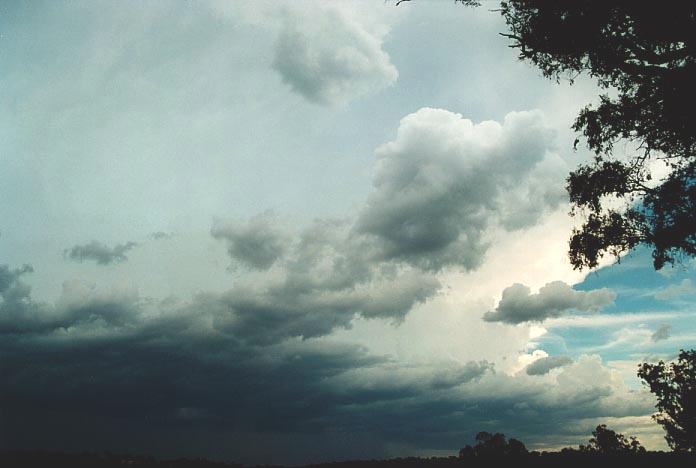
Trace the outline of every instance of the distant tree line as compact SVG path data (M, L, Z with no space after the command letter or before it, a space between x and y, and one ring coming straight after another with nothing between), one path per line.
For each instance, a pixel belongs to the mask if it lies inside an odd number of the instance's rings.
M578 453L600 455L641 455L646 453L645 449L635 437L627 437L610 429L602 423L592 433L592 437L587 445L581 445L576 449L570 447L562 449L560 453L568 455ZM497 433L479 432L475 438L477 442L475 446L465 445L459 452L459 458L463 459L495 457L515 457L528 456L530 453L522 442L514 438L506 439L505 434Z

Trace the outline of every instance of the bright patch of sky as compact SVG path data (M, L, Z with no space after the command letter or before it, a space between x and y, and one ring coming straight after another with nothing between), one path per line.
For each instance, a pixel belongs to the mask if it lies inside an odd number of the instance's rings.
M607 361L632 359L639 363L645 360L673 359L679 348L689 348L696 338L696 322L693 318L696 295L696 270L693 260L687 259L673 266L668 265L658 272L653 269L650 251L644 248L638 248L622 258L620 262L599 269L589 274L575 289L585 291L608 287L617 294L613 305L604 308L601 314L579 318L562 319L546 325L550 332L539 342L547 351L555 353L569 353L575 355L586 353L598 353Z

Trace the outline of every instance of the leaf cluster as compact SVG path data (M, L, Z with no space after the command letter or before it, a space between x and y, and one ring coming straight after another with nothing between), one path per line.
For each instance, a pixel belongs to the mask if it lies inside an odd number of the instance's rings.
M599 104L586 106L579 114L573 126L596 155L592 163L581 165L569 175L567 188L573 208L571 215L582 214L586 222L573 232L570 242L570 258L574 268L595 267L605 253L617 256L639 244L651 245L656 270L686 255L696 255L696 120L694 116L696 99L696 2L675 2L662 6L649 2L613 0L595 1L553 2L537 0L512 0L501 2L501 12L510 30L504 35L512 40L511 47L518 49L520 58L536 65L546 77L559 81L566 79L573 82L582 72L594 78L607 92L599 97ZM620 141L627 142L636 148L625 161L613 156L615 145ZM663 160L669 175L655 182L651 172L655 160Z

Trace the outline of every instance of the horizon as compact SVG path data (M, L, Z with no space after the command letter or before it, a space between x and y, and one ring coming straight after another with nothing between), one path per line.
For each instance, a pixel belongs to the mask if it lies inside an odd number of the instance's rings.
M651 418L657 401L636 374L639 363L673 359L696 342L696 260L689 258L656 272L649 248L637 247L616 261L607 255L596 269L577 271L568 259L568 239L578 220L568 215L567 173L594 157L571 128L578 112L604 92L588 75L556 83L510 48L504 19L485 5L474 9L453 2L303 2L0 2L0 177L0 368L6 380L0 393L0 450L137 453L162 459L188 456L250 464L301 464L360 459L454 455L480 431L499 432L524 442L529 450L555 450L584 443L599 423L639 440L648 450L668 450L663 429ZM614 150L624 157L636 148L624 142ZM656 164L651 168L658 177L668 170Z

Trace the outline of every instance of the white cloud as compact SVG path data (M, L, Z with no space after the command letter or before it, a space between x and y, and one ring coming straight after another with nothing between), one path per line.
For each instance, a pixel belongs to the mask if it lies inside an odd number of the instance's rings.
M541 215L558 206L564 196L558 188L562 183L563 165L553 153L554 134L545 123L540 111L509 113L502 123L487 121L476 124L460 115L441 109L424 108L402 119L395 139L377 149L378 161L373 180L374 189L356 224L358 232L370 235L377 241L383 258L401 260L424 269L437 270L449 265L472 269L479 267L490 244L489 229L497 224L510 230L532 226L539 221Z
M396 81L398 74L388 55L381 47L388 28L383 24L369 24L362 12L343 4L311 2L308 9L287 8L281 22L281 29L276 42L273 63L273 67L293 90L312 102L331 105L340 105L364 95L372 93L391 85Z
M567 356L546 356L536 360L525 368L528 375L541 375L548 374L551 370L568 365L573 363L573 360Z
M683 317L687 315L683 313L667 312L659 312L641 311L634 313L629 313L605 315L585 316L567 316L549 319L545 324L548 328L578 328L605 327L623 324L650 322Z
M696 288L688 277L677 284L670 285L662 289L655 293L654 298L660 300L671 300L683 296L696 294Z
M538 294L531 294L530 288L522 284L517 283L505 289L502 294L502 298L494 311L487 312L484 316L484 320L491 322L503 322L513 324L525 322L538 322L551 318L559 317L571 311L596 312L602 307L613 302L616 296L614 292L606 288L590 291L576 291L562 281L554 281L540 288Z

